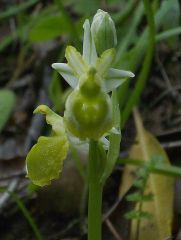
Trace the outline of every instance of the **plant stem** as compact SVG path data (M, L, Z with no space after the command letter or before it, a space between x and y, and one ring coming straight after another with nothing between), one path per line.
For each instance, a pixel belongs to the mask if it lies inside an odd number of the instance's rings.
M102 216L101 211L102 213L102 194L103 186L100 182L100 162L98 146L98 142L94 141L95 140L90 140L89 147L89 190L88 211L88 240L101 240L102 238L101 223L102 225Z

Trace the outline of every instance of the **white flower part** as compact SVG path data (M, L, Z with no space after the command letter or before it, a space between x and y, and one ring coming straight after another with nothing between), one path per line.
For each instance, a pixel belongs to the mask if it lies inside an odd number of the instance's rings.
M78 79L74 76L73 72L69 66L67 64L63 63L54 63L52 64L52 68L53 68L59 72L59 73L72 88L76 88L78 84Z
M106 150L110 149L109 148L110 143L108 139L104 136L100 138L100 142L103 144L103 148Z
M105 80L105 92L108 93L112 91L121 85L127 80L125 79L114 79L110 80L109 78Z
M86 20L83 25L84 31L83 52L82 56L73 46L68 46L66 49L65 56L67 60L68 64L62 63L52 63L52 67L57 70L60 74L71 87L75 89L79 87L79 82L80 78L88 73L89 69L93 67L96 70L98 79L101 79L102 90L107 93L110 92L120 86L127 78L134 77L134 75L132 72L111 68L114 62L115 58L115 49L113 48L107 50L103 52L101 56L98 58L97 54L94 40L92 34L90 25L89 20ZM97 12L101 14L101 10Z
M131 78L135 76L132 72L123 70L115 69L114 68L110 68L105 78L105 84L106 92L109 92L115 89L125 82L126 79L131 77Z
M107 78L115 79L126 78L131 77L131 78L135 76L131 71L127 71L118 69L110 68L108 72Z
M97 57L96 49L94 41L91 33L89 20L87 19L84 23L83 27L84 31L83 49L83 59L88 63L86 64L94 65L96 61Z
M110 131L110 133L113 133L119 135L120 134L120 130L116 129L118 128L113 127Z

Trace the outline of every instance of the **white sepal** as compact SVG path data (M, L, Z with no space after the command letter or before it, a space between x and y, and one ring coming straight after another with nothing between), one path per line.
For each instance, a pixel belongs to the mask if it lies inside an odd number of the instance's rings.
M67 64L63 63L53 63L52 65L52 69L53 68L59 72L59 73L72 88L76 88L76 87L78 84L78 79L74 76L72 71L70 67Z
M106 77L106 78L113 79L118 79L118 81L121 77L121 79L124 78L134 77L135 76L131 71L127 71L118 69L110 68Z
M87 20L84 22L83 29L84 27L84 32L83 49L83 56L84 62L85 60L87 64L89 64L94 65L96 61L97 57L97 55L94 41L91 33L89 20Z
M105 92L108 93L112 91L124 83L126 79L118 79L120 80L116 79L113 79L109 80L111 79L106 79L105 82Z
M128 78L136 76L132 73L133 72L121 70L112 68L110 68L105 78L105 84L106 92L109 92L115 89L125 82L125 80Z

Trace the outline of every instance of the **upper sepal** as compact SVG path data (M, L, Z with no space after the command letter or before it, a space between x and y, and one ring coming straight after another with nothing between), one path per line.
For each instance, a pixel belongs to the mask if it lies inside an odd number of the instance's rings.
M83 49L83 59L87 62L85 63L90 64L92 65L96 62L97 56L94 40L91 33L89 20L87 20L84 22L83 29L84 27L84 32Z
M72 46L68 46L66 49L65 54L65 56L68 62L68 66L71 67L72 70L74 74L77 78L79 78L85 73L88 68L88 63L87 65L83 58L81 54L77 51L77 49Z
M115 57L115 55L116 53L114 48L110 48L112 49L109 49L103 52L101 56L97 59L96 63L96 67L98 74L102 77L104 77L105 76L112 65L114 61Z

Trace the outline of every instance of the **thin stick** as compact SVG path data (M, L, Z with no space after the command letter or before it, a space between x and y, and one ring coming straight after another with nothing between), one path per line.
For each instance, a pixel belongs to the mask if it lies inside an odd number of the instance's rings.
M110 231L113 235L116 240L124 240L122 238L116 230L115 228L109 219L106 219L105 222Z

